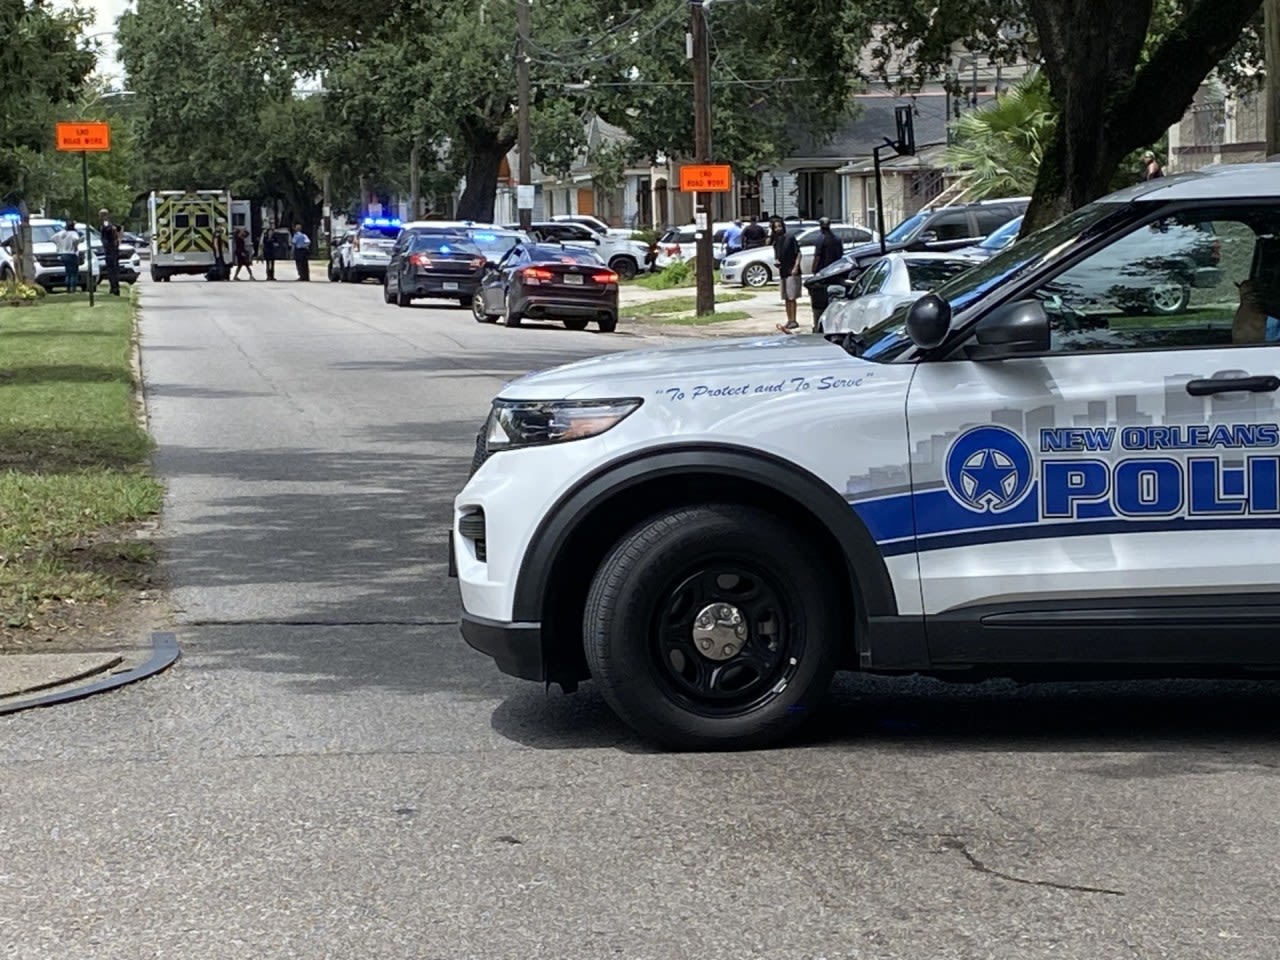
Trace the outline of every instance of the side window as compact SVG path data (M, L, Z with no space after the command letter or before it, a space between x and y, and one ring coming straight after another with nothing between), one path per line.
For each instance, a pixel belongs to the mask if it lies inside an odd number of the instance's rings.
M1083 352L1212 347L1280 341L1280 208L1203 212L1168 217L1141 226L1039 287L1034 294L1044 305L1051 327L1052 352Z
M962 240L972 236L967 213L962 210L941 212L931 220L925 228L926 232L931 232L935 234L938 241L947 241Z
M847 245L855 242L855 232L852 227L844 226L837 226L832 229L842 245Z
M978 231L981 236L986 237L1017 215L1004 208L984 208L980 207L973 210Z

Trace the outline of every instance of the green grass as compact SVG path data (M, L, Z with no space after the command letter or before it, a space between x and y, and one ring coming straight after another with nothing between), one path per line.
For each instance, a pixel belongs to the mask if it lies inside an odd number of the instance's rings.
M642 288L654 290L664 290L696 286L696 276L690 263L678 262L656 273L640 274L631 283ZM720 270L713 270L713 283L720 283Z
M658 318L658 322L683 325L706 325L752 318L752 314L746 311L730 310L707 315L683 314Z
M713 314L699 316L695 314L697 304L695 296L678 296L664 298L636 305L628 309L629 314L639 323L660 324L700 325L750 318L751 314L741 310L719 311ZM752 294L736 293L723 293L716 296L715 302L719 304L752 299Z
M159 511L163 489L147 472L150 439L134 418L134 387L130 363L133 306L128 299L101 297L91 310L86 295L53 294L33 306L0 308L0 628L32 626L59 604L110 601L153 562L151 545L126 537L126 527Z

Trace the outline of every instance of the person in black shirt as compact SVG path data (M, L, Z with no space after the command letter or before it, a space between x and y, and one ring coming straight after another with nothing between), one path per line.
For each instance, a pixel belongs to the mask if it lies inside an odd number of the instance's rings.
M796 316L801 283L801 254L798 242L793 234L789 233L780 219L775 218L772 222L773 245L787 321L785 325L778 325L778 329L783 332L794 332L799 326Z
M832 232L829 218L824 217L819 220L819 235L814 255L813 274L817 274L823 269L839 260L843 255L843 246L838 237ZM817 333L819 320L829 301L825 286L814 285L809 289L813 315L813 331Z
M100 234L106 265L106 276L109 283L109 294L116 296L120 296L119 277L119 249L120 237L119 228L110 221L109 211L101 208L100 213L101 222ZM91 250L89 256L93 255Z
M747 225L743 228L741 237L743 250L750 249L764 246L767 240L767 234L765 228L760 224L755 216L751 216Z

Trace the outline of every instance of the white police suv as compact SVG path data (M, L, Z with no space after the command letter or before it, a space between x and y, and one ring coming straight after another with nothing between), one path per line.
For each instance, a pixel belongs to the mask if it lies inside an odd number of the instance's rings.
M842 346L815 336L743 340L601 357L520 379L502 390L479 437L472 476L456 500L452 548L464 603L463 635L508 673L567 687L590 676L619 715L648 739L679 748L753 747L777 740L814 712L836 669L926 673L957 679L1137 669L1162 674L1280 667L1280 165L1240 165L1154 181L1095 202L1001 252Z

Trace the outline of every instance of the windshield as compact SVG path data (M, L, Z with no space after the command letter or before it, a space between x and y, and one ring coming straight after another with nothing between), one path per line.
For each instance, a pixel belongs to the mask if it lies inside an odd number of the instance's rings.
M1016 239L1022 223L1023 218L1019 216L1000 227L979 244L980 249L995 251L1001 250L1013 243Z
M48 243L52 242L54 234L62 228L49 225L31 225L31 237L33 243Z
M518 243L526 239L523 234L515 233L502 233L473 231L469 235L472 241L488 259L496 261L503 256Z
M446 255L454 254L461 255L475 255L480 253L479 249L465 237L445 235L421 235L413 238L408 249L413 252L425 252Z
M918 213L899 224L890 231L885 238L887 243L900 243L908 241L910 237L916 233L923 224L926 218L926 213Z
M948 302L956 315L995 288L1011 281L1031 269L1055 260L1069 252L1072 247L1105 220L1129 208L1113 203L1098 202L1081 208L1061 220L1008 247L991 258L957 275L932 292ZM906 306L866 331L857 347L858 355L868 359L889 360L911 343L905 332Z
M950 279L974 266L974 262L969 260L908 260L906 264L911 291L933 291Z
M604 263L593 251L578 247L542 245L534 245L526 248L535 262L552 262L575 263L598 265Z

